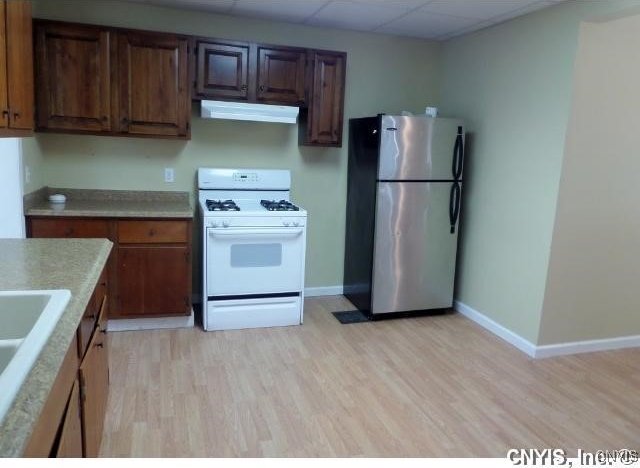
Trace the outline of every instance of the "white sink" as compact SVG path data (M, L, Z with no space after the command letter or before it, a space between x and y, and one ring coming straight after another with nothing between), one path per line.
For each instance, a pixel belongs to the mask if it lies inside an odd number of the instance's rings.
M4 418L6 413L39 355L57 324L71 297L70 290L41 290L39 291L0 291L0 423Z

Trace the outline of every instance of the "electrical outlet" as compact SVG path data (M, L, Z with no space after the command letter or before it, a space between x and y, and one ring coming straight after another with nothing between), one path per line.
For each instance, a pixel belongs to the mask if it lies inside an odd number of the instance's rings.
M166 183L173 183L175 179L174 178L174 169L172 168L165 168L164 173L164 179Z
M24 171L25 183L28 184L31 182L31 171L29 166L25 166L24 169Z

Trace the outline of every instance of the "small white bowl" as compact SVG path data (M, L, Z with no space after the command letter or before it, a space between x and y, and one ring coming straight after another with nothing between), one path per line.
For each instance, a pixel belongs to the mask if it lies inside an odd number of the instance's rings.
M65 203L66 201L66 196L62 194L53 194L49 196L49 202L54 203Z

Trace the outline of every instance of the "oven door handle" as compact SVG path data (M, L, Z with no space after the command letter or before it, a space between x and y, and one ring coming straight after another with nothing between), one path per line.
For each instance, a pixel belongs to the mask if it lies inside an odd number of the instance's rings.
M240 230L231 230L227 229L221 230L208 230L211 237L263 237L267 236L290 237L299 237L303 232L303 228L295 228L293 229L262 229Z

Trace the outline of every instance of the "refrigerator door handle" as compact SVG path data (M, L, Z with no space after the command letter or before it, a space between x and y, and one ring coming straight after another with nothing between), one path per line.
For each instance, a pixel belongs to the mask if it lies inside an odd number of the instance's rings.
M464 148L463 131L462 126L458 126L458 129L455 142L453 154L452 167L452 173L454 180L459 180L460 176L462 175L463 165Z
M456 229L456 225L458 220L460 209L460 205L461 191L460 186L456 180L451 186L450 197L449 213L450 221L450 233L455 235Z

